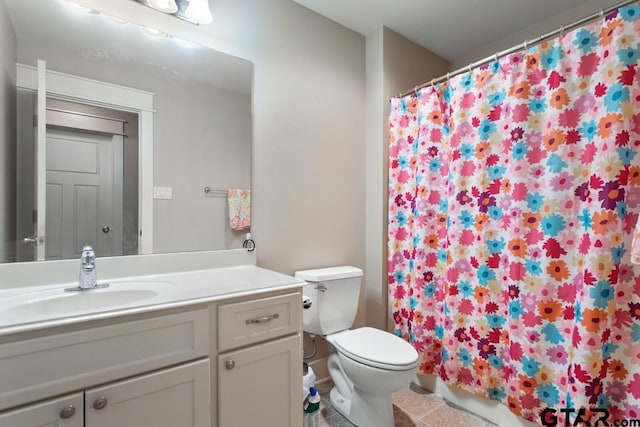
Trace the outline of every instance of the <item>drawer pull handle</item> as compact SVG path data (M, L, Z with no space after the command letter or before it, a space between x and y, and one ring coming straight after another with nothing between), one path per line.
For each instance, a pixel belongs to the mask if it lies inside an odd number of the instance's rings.
M235 361L231 359L225 362L225 366L227 370L231 370L234 369L235 365Z
M60 418L63 419L69 419L74 416L74 415L76 411L75 407L73 405L69 405L61 410L59 414Z
M97 410L101 410L105 408L107 406L108 402L108 400L104 397L100 397L94 401L93 404L93 408Z
M271 320L279 318L279 315L280 314L277 313L267 316L260 317L255 319L247 319L245 323L248 325L253 324L263 324L271 321Z

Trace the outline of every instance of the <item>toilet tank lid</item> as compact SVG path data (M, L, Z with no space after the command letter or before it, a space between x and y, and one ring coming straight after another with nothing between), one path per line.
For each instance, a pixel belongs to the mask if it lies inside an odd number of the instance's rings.
M295 272L295 278L311 282L318 282L330 280L349 278L356 277L360 277L363 275L363 271L358 268L350 266L336 266L338 267L333 267L305 270Z

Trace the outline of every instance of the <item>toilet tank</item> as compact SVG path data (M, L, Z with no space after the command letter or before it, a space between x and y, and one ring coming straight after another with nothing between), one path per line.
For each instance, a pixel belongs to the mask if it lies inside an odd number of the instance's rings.
M354 321L358 307L361 282L363 271L359 268L348 266L340 266L300 271L295 273L295 277L308 283L303 288L303 294L306 302L303 311L303 331L319 335L326 335L350 328Z

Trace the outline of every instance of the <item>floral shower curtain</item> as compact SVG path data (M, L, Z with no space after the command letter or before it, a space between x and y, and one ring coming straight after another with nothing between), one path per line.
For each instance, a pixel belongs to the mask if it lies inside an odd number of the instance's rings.
M640 418L640 268L631 265L631 240L640 212L640 6L635 5L619 9L602 20L510 56L404 98L392 100L390 123L389 251L389 289L397 335L409 340L421 354L420 373L436 374L451 385L506 404L516 414L539 424L543 408L607 408L611 419Z

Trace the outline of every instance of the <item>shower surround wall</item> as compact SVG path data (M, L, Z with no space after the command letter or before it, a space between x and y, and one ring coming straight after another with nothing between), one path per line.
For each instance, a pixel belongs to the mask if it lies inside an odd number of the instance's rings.
M422 354L421 373L436 373L447 383L503 403L514 413L539 424L543 408L594 406L609 408L611 419L640 418L640 302L633 268L629 263L630 233L637 221L640 208L640 130L639 83L636 68L640 49L638 27L639 6L626 7L595 23L523 52L517 53L412 96L393 100L391 118L389 224L389 278L396 332L413 343Z

